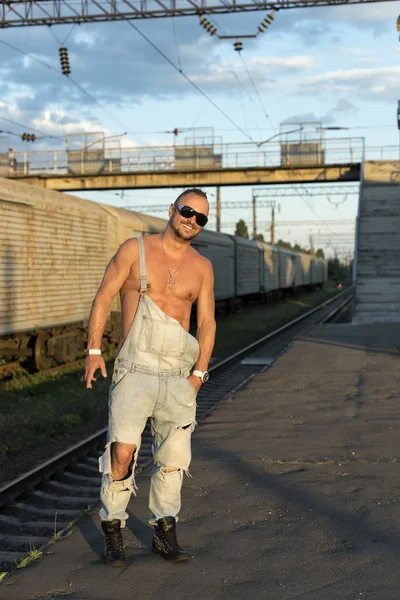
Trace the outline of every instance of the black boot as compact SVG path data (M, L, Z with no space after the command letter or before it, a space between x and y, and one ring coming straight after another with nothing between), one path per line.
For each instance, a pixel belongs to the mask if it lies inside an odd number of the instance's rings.
M152 552L159 554L166 560L174 562L179 562L187 560L188 556L184 549L179 545L176 536L176 521L174 517L164 517L156 521L157 525L154 528L152 547Z
M104 560L105 564L115 567L123 567L126 563L126 557L123 544L121 524L120 520L115 519L111 521L102 521L102 528L104 535L105 544L104 545Z

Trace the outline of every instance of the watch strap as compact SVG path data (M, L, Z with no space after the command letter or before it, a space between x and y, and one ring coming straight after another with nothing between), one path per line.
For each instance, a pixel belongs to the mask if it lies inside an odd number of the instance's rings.
M205 372L198 370L193 370L192 373L192 375L199 377L201 380Z
M101 355L102 353L103 352L99 349L86 349L86 355Z

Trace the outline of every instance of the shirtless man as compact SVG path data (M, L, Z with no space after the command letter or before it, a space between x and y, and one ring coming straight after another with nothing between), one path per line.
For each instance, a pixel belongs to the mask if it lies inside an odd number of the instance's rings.
M187 560L187 554L177 541L176 534L177 515L181 506L181 491L183 472L187 472L191 459L190 439L195 425L196 396L202 384L208 380L207 369L214 343L216 326L214 315L213 272L210 262L191 247L191 241L199 234L206 223L209 209L206 194L194 188L184 191L169 208L169 220L164 233L129 239L123 243L107 267L103 280L94 300L89 321L89 334L85 373L86 386L91 389L96 368L106 377L106 368L100 352L102 337L112 300L120 292L122 311L122 340L118 347L109 397L109 424L106 448L99 462L103 474L101 493L102 507L100 513L105 541L104 562L112 566L123 566L126 562L121 533L127 517L126 508L135 486L134 471L141 442L141 434L150 416L152 426L154 463L150 487L149 507L152 514L150 524L154 527L152 551L171 561ZM188 333L193 302L197 302L197 339Z

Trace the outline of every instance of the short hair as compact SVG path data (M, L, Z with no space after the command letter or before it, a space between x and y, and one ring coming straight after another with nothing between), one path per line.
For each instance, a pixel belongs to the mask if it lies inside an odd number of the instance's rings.
M208 202L207 194L200 189L198 188L190 188L181 193L176 199L174 203L174 204L179 203L179 201L183 199L185 196L190 195L195 195L200 197L204 199Z

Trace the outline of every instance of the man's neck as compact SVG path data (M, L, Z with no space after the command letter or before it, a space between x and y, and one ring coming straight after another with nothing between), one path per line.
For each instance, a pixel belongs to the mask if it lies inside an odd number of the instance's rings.
M188 250L188 246L191 244L191 240L185 240L178 236L174 230L168 224L165 230L162 235L162 241L165 246L170 249L180 254L184 254Z

